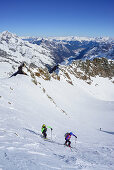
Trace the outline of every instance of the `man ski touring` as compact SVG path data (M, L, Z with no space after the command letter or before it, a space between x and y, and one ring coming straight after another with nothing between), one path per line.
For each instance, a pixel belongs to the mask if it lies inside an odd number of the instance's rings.
M47 133L47 128L49 128L51 129L51 132L53 130L52 127L48 126L46 127L45 123L44 125L43 123L41 130L42 133L44 138L46 139L47 138L47 134L46 131Z
M70 133L66 133L65 136L65 141L66 139L65 144L65 145L71 147L71 141L70 140L71 136L74 136L76 138L78 137L71 132Z

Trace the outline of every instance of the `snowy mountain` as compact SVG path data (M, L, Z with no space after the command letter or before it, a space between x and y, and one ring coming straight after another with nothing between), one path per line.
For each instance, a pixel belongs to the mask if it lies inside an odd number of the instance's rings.
M25 41L13 34L5 32L0 35L0 169L3 170L32 170L56 170L54 169L69 170L73 169L80 170L114 170L114 118L114 61L104 58L96 58L92 60L75 60L75 56L63 56L62 53L70 54L72 51L67 47L68 43L45 40L42 39L39 45L30 43ZM77 140L73 135L71 138L71 148L64 146L65 139L63 135L67 132L72 132L77 136ZM47 130L47 139L42 138L41 129L43 123L53 128L52 134L50 129ZM55 72L50 72L46 67L49 63L50 67L55 66ZM59 55L62 58L59 60ZM81 48L77 50L80 52ZM60 63L63 59L64 62Z
M0 63L2 64L7 63L8 66L11 62L13 65L13 67L18 67L16 66L23 62L26 62L35 66L44 67L49 65L50 66L55 64L53 60L53 56L50 53L50 51L40 46L34 45L28 42L22 40L22 39L15 35L6 31L0 34Z

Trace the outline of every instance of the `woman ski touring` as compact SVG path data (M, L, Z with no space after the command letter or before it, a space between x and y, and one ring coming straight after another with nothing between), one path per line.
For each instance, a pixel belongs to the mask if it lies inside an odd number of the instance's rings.
M71 147L71 141L70 140L71 136L74 136L76 138L78 137L71 132L70 133L66 133L65 136L65 141L64 145Z

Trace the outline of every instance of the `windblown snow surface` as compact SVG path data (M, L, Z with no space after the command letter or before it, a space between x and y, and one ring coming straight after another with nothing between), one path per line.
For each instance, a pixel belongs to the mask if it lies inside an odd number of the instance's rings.
M79 170L114 170L114 84L107 79L96 77L91 86L81 80L75 78L73 83L74 87L63 80L60 81L52 79L48 82L38 77L38 85L35 85L31 80L29 76L21 75L17 75L16 77L8 78L4 78L1 75L0 82L0 170L72 170L74 169ZM71 136L71 144L72 148L64 147L64 134L71 131L78 137L75 144L75 138ZM41 135L41 127L44 122L46 125L53 126L52 139L50 129L47 130L48 140L44 140Z

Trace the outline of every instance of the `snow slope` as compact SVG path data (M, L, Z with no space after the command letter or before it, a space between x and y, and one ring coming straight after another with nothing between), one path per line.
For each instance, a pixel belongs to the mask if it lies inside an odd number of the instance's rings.
M59 81L52 79L49 82L37 77L38 85L34 84L29 76L17 75L16 77L8 78L0 77L0 170L23 170L27 169L38 170L58 169L65 170L73 169L92 170L114 170L114 96L114 87L109 84L107 78L105 83L103 78L100 78L99 86L100 90L98 90L99 94L95 92L96 86L90 86L78 79L74 78L74 87L62 79ZM78 136L76 143L74 137L71 138L73 148L68 148L64 146L64 135L67 131L71 131ZM53 127L52 141L50 130L48 129L48 140L45 141L41 136L41 125L44 123ZM99 78L95 80L98 84ZM101 85L104 82L104 87ZM110 94L108 96L108 89ZM103 94L105 90L106 95Z

